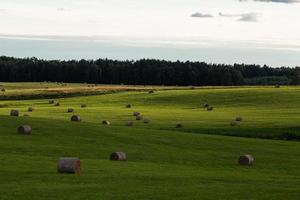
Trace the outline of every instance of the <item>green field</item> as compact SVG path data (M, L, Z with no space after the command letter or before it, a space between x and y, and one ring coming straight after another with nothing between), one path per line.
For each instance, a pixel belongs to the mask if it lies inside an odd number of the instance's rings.
M33 100L0 100L0 200L24 199L28 200L43 199L105 199L112 200L127 199L185 199L260 199L300 199L300 87L281 87L199 88L153 87L157 90L152 95L147 92L151 87L123 89L114 89L114 93L103 93L102 95L80 96L56 99L61 103L60 107L53 106L41 95L58 85L53 83L11 84L1 83L2 87L8 89L2 95L2 99L27 95ZM58 174L56 169L58 159L65 156L80 157L82 165L81 175ZM238 156L251 153L255 158L255 166L245 167L237 165ZM123 151L128 153L128 162L109 161L109 155L115 151ZM31 135L21 135L16 132L17 126L26 124L31 125L33 130ZM133 111L138 111L151 120L150 124L145 124L141 121L136 121L132 115ZM82 116L82 122L77 123L69 121L72 114L66 112L68 108L75 108L75 114ZM9 117L10 109L17 109L22 112L20 117ZM243 121L236 126L230 126L230 122L238 116L243 117ZM202 107L206 102L214 107L214 111L207 111ZM76 94L82 90L82 84L70 84L76 89ZM133 127L126 127L125 123L131 119L134 123ZM107 126L100 124L104 120L109 120L111 125ZM27 113L28 107L35 107L35 112ZM101 86L103 91L110 90L106 88L119 86ZM184 128L176 129L176 123L181 123ZM125 104L133 104L132 109L125 108ZM82 103L87 104L88 108L79 108ZM41 87L49 87L45 90L41 91ZM31 117L22 117L26 113ZM40 91L35 93L29 91Z

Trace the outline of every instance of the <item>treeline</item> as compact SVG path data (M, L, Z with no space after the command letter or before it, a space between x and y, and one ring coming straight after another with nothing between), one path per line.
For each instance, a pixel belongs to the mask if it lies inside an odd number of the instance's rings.
M2 56L0 59L0 82L41 82L45 81L60 82L111 84L146 85L174 85L187 86L191 85L198 86L214 86L218 85L222 86L239 85L273 85L277 84L284 85L296 85L300 84L300 67L290 68L284 67L278 68L274 68L266 66L238 64L231 65L219 64L210 64L203 62L174 62L162 60L144 59L136 61L119 61L106 59L90 60L73 60L69 61L49 60L45 60L34 58L26 58L22 59Z

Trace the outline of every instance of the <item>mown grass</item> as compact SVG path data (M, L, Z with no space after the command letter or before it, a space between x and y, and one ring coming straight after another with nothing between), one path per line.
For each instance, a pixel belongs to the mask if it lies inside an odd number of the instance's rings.
M139 91L162 90L175 90L173 89L182 90L186 90L187 87L169 86L143 86L121 85L114 85L90 84L84 83L82 84L76 83L43 82L29 83L31 82L6 83L0 82L0 100L29 100L33 99L56 98L72 97L81 96L86 96L97 95L128 91ZM190 89L196 89L201 87L188 87Z
M22 83L0 83L0 100L30 100L34 99L55 98L73 97L80 96L86 96L106 94L119 92L126 91L147 91L152 89L156 87L141 86L137 87L138 86L111 85L88 84L86 83L82 84L66 83L40 82L41 83L26 83L28 82ZM163 89L168 89L167 87Z
M47 99L12 101L0 101L7 106L0 109L0 199L146 199L298 199L300 194L300 143L296 141L270 140L260 139L258 137L278 139L281 134L286 133L300 135L299 130L300 113L298 87L284 87L279 89L271 88L224 88L210 89L157 91L153 95L143 91L58 99L62 106L56 107L49 104ZM78 175L63 175L56 172L57 159L62 156L73 156L80 157L82 162L82 173ZM252 154L256 159L254 167L242 167L237 165L238 156L247 153ZM125 127L125 121L133 120L132 111L138 111L151 120L150 124L134 121L134 127ZM126 151L130 159L126 162L112 162L107 159L112 151ZM37 109L27 117L8 117L10 109L19 109L23 115L30 105ZM33 135L25 136L16 133L16 126L27 123L33 127ZM70 122L71 113L65 113L68 107L74 108L76 113L82 117L83 121L79 123ZM243 120L237 127L231 127L228 123L237 116L242 116ZM201 107L205 102L214 106L214 111L209 112ZM102 119L111 121L112 126L105 126L101 124ZM176 123L182 123L184 127L180 129L175 128ZM228 135L255 137L251 138L232 137ZM80 108L81 103L87 104L88 108ZM130 109L124 107L128 103L134 106Z

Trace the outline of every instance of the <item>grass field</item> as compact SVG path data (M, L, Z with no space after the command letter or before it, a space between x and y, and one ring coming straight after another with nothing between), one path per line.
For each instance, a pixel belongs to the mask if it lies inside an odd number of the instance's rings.
M80 96L56 99L62 104L59 108L49 104L47 99L17 100L2 100L0 111L0 199L29 199L115 199L229 199L300 199L300 145L299 141L300 131L300 87L283 87L279 88L267 87L217 88L171 88L155 87L156 91L153 95L145 91L153 87L147 87L140 89L130 86L130 90L116 90L116 93L90 96ZM56 169L58 159L63 156L80 157L82 164L82 171L80 175L72 175L58 174ZM25 89L27 95L32 95L29 91L38 91L41 84L1 83L7 90L2 96L20 96ZM237 157L249 153L255 157L255 165L251 167L244 167L237 165ZM128 162L109 162L109 154L115 151L124 151L128 153ZM33 129L32 135L24 136L16 133L16 127L25 124L31 125ZM152 121L149 125L133 119L132 112L137 110ZM66 112L67 108L75 108L75 114L82 116L82 122L78 123L69 121L72 114ZM68 84L68 86L59 86L66 90L71 87L79 92L85 87L80 84ZM10 109L17 109L21 111L21 117L9 117ZM230 126L230 122L238 116L243 117L243 121L236 126ZM206 111L202 106L206 102L214 107L213 111ZM34 107L36 111L29 113L30 117L22 117L29 107ZM57 87L56 84L44 83L47 90ZM134 120L134 127L126 127L125 123L129 120ZM101 124L102 120L110 120L111 126L105 126ZM99 86L105 91L117 86ZM184 127L180 129L174 128L177 123L181 123ZM87 104L88 108L79 108L82 103ZM124 106L129 103L134 106L129 109Z

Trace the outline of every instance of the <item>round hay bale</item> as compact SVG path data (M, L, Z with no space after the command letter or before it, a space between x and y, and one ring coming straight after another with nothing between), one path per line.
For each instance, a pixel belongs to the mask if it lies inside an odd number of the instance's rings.
M72 108L68 108L67 112L69 113L73 113L74 111L74 109Z
M22 116L26 117L29 117L29 114L25 114Z
M27 125L21 125L23 126L19 126L17 129L17 131L18 133L27 135L31 134L32 130L31 126Z
M14 116L18 117L19 115L19 111L17 110L11 110L10 115L10 116Z
M53 100L49 100L48 104L49 103L50 104L54 104L56 102Z
M238 125L237 121L231 121L230 124L232 126L237 126Z
M136 115L136 120L138 121L143 120L143 116L142 115L138 115L137 117Z
M138 112L133 112L133 116L135 116L135 117L140 115L140 113Z
M247 155L240 156L238 160L239 165L248 166L252 166L254 163L254 159L252 155L247 154Z
M62 157L64 158L60 158L58 162L57 169L58 173L64 173L79 174L81 170L81 166L80 159L78 158L66 157Z
M133 126L133 122L131 121L127 121L126 124L126 126Z
M88 106L85 104L81 104L81 108L86 108Z
M54 106L58 106L57 107L61 105L59 104L61 103L58 102L54 103Z
M34 110L34 108L33 107L29 107L28 110L28 112L33 112Z
M146 124L150 123L150 120L148 119L144 119L144 123Z
M6 89L4 88L1 89L2 92L6 92Z
M203 108L208 108L210 106L208 105L210 104L206 103L204 105L203 103Z
M127 154L123 152L113 152L110 156L110 160L115 161L126 161L127 159Z
M279 85L275 85L275 88L280 88L282 86Z
M110 122L106 120L105 120L101 122L103 123L101 124L106 125L110 125Z
M240 122L244 119L241 117L236 117L236 119L235 120L239 122Z
M147 93L152 94L154 93L154 90L151 90Z
M182 128L184 126L182 124L178 123L177 125L176 123L176 128Z
M129 108L133 107L132 106L131 104L128 104L124 107Z
M214 108L212 106L208 106L210 107L207 107L207 111L213 111Z
M80 122L81 121L81 117L77 115L74 115L71 117L71 121L78 122Z

